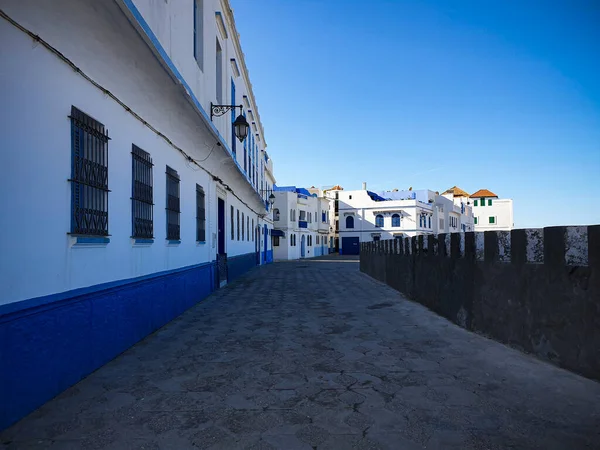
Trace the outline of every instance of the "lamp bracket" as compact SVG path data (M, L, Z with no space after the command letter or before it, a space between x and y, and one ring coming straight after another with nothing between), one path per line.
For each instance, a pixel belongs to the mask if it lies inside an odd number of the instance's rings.
M215 117L219 117L223 115L229 111L233 109L240 108L240 114L243 110L243 105L219 105L213 104L211 101L211 122L214 116Z

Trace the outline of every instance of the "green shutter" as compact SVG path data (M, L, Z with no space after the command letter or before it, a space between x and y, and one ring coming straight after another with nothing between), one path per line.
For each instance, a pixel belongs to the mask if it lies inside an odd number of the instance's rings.
M478 223L478 219L476 216L474 219L474 224L477 224Z
M489 222L490 224L494 224L495 222L495 217L490 216L489 218Z
M478 206L478 200L474 200L474 205L475 207Z
M492 199L488 199L488 206L492 206Z

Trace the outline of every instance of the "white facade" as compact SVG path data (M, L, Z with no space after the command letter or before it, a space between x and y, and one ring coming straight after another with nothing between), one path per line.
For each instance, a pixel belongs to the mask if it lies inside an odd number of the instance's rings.
M503 230L505 231L512 230L514 226L513 207L513 199L500 199L496 197L471 197L470 201L472 205L475 219L475 231L498 231Z
M196 44L203 52L194 52L194 3L144 0L107 2L63 0L43 4L33 0L4 0L1 7L8 16L47 43L38 43L8 20L0 19L0 39L3 43L1 81L3 115L0 127L6 150L0 153L2 167L10 168L0 180L3 208L11 213L1 215L0 304L8 303L97 284L137 277L214 260L218 252L217 197L225 201L225 251L229 258L256 252L254 233L231 233L231 207L255 227L273 225L260 219L266 212L259 181L263 149L267 146L228 0L204 0L202 12L197 14ZM68 118L72 105L103 124L108 130L108 239L88 243L71 234L71 125ZM149 153L153 162L154 242L138 243L132 237L132 143ZM176 170L180 178L180 242L166 240L166 165ZM241 104L253 130L243 143L233 141L230 112L210 120L210 105L218 101ZM196 241L196 184L204 189L206 201L206 240ZM47 47L56 48L66 59L61 59ZM217 41L222 53L217 57ZM73 70L76 66L86 77Z
M274 222L274 230L273 247L275 260L288 260L321 256L329 253L332 235L329 220L330 201L326 198L311 194L306 190L293 187L287 187L274 190L275 202L273 206Z
M331 191L338 199L338 216L340 253L345 254L359 253L357 243L413 236L423 234L447 233L473 230L473 219L471 208L465 204L457 205L451 200L429 190L384 192L377 194L364 189L351 191L339 190Z

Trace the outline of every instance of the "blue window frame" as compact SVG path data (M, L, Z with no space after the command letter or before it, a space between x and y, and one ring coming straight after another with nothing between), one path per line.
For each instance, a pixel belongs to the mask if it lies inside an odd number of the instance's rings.
M400 215L398 214L393 214L392 217L392 227L399 227L401 226L400 221Z
M349 229L353 229L354 227L354 217L352 216L347 216L346 219L346 228Z
M231 111L231 128L232 144L231 149L232 147L232 152L235 156L236 154L236 142L235 129L233 125L234 122L236 118L235 113L236 115L236 108L232 108ZM231 81L231 105L235 105L236 100L235 97L235 85L233 79Z
M376 216L375 225L377 227L383 227L384 225L384 220L383 215L379 214Z
M247 139L245 139L243 143L244 159L244 163L243 161L244 166L244 170L246 173L247 169ZM246 117L246 116L244 112L244 117Z

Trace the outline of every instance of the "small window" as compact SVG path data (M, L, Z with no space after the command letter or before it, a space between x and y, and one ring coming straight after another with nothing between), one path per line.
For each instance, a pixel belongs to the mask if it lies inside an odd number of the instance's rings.
M71 208L71 234L78 235L108 236L108 133L105 129L104 125L72 106L70 118L71 122L72 155L71 190L72 201Z
M230 208L230 220L231 236L231 240L233 240L235 239L235 235L234 218L234 208L232 205Z
M477 207L478 205L478 200L474 200L474 206Z
M194 23L194 56L200 69L203 70L203 48L204 44L203 39L203 0L194 0L194 17L193 15Z
M492 199L488 199L488 206L492 206Z
M383 215L379 214L376 216L375 225L377 227L383 227L384 225L384 220Z
M218 104L223 104L223 100L222 96L223 92L222 85L223 85L222 62L222 48L217 38L216 41L216 70L215 74L216 78L216 100Z
M247 240L250 241L250 220L248 215L246 219L247 221L247 228L246 226L247 234Z
M274 208L273 211L274 221L279 221L280 219L280 213L278 208Z
M374 236L373 239L374 242L380 241L380 236Z
M398 214L393 214L392 217L392 227L399 227L401 226L400 221L400 215Z
M496 220L496 218L492 216L490 216L489 219L489 224L495 224Z
M317 234L316 239L316 244L319 245L320 243L320 238Z
M278 236L274 236L273 239L273 246L276 247L280 245L280 240L279 242L280 237Z
M241 240L244 240L245 238L245 216L243 212L242 211L241 220Z
M346 219L346 228L349 229L353 229L354 227L354 217L352 216L347 216Z
M206 218L205 211L205 194L203 189L200 185L196 185L196 207L197 211L196 216L196 240L199 242L206 242L205 229Z
M255 235L254 228L254 219L252 219L252 231L251 233L252 237L252 241L254 241L255 240L254 235Z
M349 199L351 200L352 199L352 195L349 195Z
M168 166L166 168L166 180L167 202L166 212L167 214L167 240L180 240L180 179L177 172Z
M152 159L148 153L132 144L132 238L153 239L153 188Z
M238 208L237 213L237 239L239 242L240 238L240 212Z
M430 230L432 226L431 225L431 216L429 216L429 221L428 219L429 225Z
M478 218L476 217L474 217L474 224L477 225L478 223Z
M485 198L481 198L480 201L480 206L483 206L481 207L485 206Z

